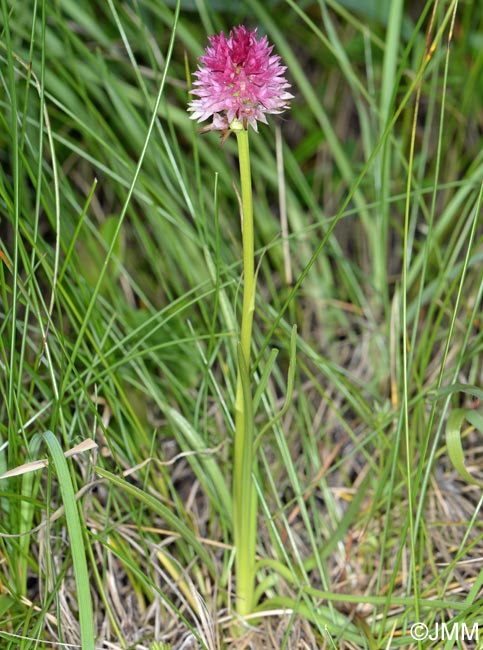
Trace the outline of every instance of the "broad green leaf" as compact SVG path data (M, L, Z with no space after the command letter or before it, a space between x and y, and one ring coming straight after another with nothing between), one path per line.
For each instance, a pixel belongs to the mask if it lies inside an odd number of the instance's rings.
M451 414L448 420L446 428L446 439L448 454L452 463L462 478L469 483L483 487L483 482L479 481L472 476L466 468L462 443L462 437L461 428L465 420L471 424L481 433L483 433L483 416L475 410L467 409L456 409Z

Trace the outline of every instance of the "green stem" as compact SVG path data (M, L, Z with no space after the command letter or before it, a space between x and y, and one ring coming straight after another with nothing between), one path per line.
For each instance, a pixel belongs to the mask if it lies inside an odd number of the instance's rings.
M253 210L251 173L249 150L248 130L243 129L235 131L238 145L241 186L242 214L242 225L244 280L243 305L241 327L241 343L244 360L247 367L249 369L250 354L255 297L254 250Z
M253 477L255 466L253 455L253 431L252 398L250 375L250 355L256 284L254 266L253 206L248 134L242 123L235 122L230 126L236 134L238 146L241 184L241 203L243 254L243 300L238 365L235 422L233 490L234 527L236 590L236 610L241 617L253 612L254 601L257 498Z

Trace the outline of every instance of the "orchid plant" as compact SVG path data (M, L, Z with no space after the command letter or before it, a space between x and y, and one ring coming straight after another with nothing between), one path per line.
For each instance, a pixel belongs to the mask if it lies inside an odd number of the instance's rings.
M202 128L201 132L222 131L222 143L233 131L237 137L241 188L241 220L243 251L243 297L238 354L237 385L235 409L235 430L233 450L233 528L235 551L236 597L236 611L243 617L253 611L254 604L257 497L253 476L255 469L254 428L252 402L250 355L252 344L252 327L255 304L256 282L254 263L253 205L248 130L249 125L258 132L258 122L267 123L266 114L279 114L289 107L289 102L293 97L288 90L290 86L284 75L286 68L282 64L279 56L272 54L273 48L266 36L257 39L257 28L251 31L242 25L232 29L227 37L223 33L209 37L209 44L200 60L191 92L196 98L190 102L188 110L192 113L191 118L201 122L212 118L211 124Z

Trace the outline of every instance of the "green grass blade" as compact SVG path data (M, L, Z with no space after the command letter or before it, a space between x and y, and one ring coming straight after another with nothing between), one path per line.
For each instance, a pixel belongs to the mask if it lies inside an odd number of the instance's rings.
M52 431L46 431L42 435L50 451L57 476L63 504L65 509L66 522L69 535L77 593L79 613L80 632L83 650L95 650L95 638L92 602L90 591L90 580L87 566L85 546L86 541L81 523L70 472L61 445Z
M467 469L465 463L462 442L462 434L461 429L464 421L466 420L472 424L480 433L483 433L483 416L476 411L469 409L456 409L450 414L446 427L446 442L449 457L455 468L463 479L469 483L483 487L483 482L479 481L473 477Z
M182 539L192 547L201 561L214 572L213 561L209 554L188 526L171 512L167 507L152 496L124 479L96 465L95 470L97 474L133 497L161 516L172 529L181 536Z

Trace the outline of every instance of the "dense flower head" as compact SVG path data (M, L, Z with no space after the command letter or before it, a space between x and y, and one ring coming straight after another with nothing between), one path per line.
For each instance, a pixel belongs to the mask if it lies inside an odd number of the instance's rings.
M203 130L227 130L234 121L241 122L245 129L249 123L257 131L257 121L267 123L265 113L279 114L288 108L288 103L293 96L286 90L291 86L284 77L285 67L281 65L279 56L272 54L273 46L269 45L267 36L257 40L257 29L250 31L243 26L232 28L227 38L224 33L209 37L209 45L199 60L203 66L199 65L191 93L199 98L190 101L188 110L192 112L191 118L201 122L213 116L213 123Z

